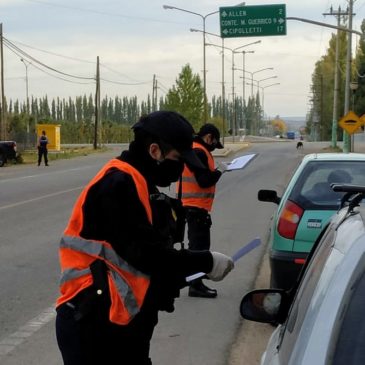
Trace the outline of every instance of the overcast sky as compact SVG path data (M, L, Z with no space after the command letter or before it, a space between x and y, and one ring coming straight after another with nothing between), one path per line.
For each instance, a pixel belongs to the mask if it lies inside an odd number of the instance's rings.
M158 96L164 95L174 83L182 67L188 63L203 79L203 42L202 33L190 32L190 28L202 29L203 21L199 16L175 10L164 10L163 3L204 15L217 11L220 7L238 4L227 0L132 0L0 0L0 11L4 37L20 49L17 55L4 46L5 82L5 91L7 98L24 100L26 93L26 68L20 59L27 59L32 63L27 66L29 95L68 98L95 92L95 83L87 78L95 77L96 57L100 57L102 79L101 90L103 96L113 97L137 96L140 101L146 99L148 93L152 94L152 81L154 73L158 81ZM259 83L264 88L264 105L266 116L305 116L309 107L311 77L315 64L326 51L330 37L335 30L297 21L287 20L287 36L232 38L225 39L225 46L232 49L259 40L260 44L244 47L245 51L255 51L245 56L245 69L254 74L255 81L273 77ZM249 2L245 5L286 4L287 17L299 17L335 25L336 17L321 15L329 11L331 4L336 11L340 5L343 10L349 5L345 0L334 2L327 0L297 0L279 1L261 0ZM222 72L220 47L206 46L207 96L221 95ZM74 82L67 82L38 70L39 64L29 59L27 55L21 55L21 51L48 66L64 73L84 77L85 79L72 78L50 71L46 72ZM232 77L232 56L229 50L225 58L225 76L226 94L231 99ZM356 0L354 6L354 29L359 30L361 22L365 17L365 0ZM206 18L206 32L220 34L219 13ZM241 71L235 71L235 92L241 95L243 82ZM207 35L207 43L221 44L220 38ZM242 54L235 56L235 66L242 69ZM251 94L251 86L245 86L246 97ZM353 36L354 45L358 42L358 36ZM265 68L274 69L254 73ZM275 83L280 85L268 86Z

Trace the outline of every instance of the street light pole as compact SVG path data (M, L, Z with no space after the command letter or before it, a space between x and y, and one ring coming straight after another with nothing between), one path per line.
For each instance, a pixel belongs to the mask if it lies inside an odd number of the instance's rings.
M232 52L232 95L233 115L233 120L231 126L232 131L233 129L233 141L234 143L234 138L236 131L237 133L236 118L236 109L235 97L234 88L234 69L235 71L234 62L234 54L240 52L235 52L239 49L252 45L256 44L261 43L261 40L258 41L249 43L242 46L237 47L233 49L228 47L222 46L222 49L226 49ZM207 46L212 46L219 47L221 46L209 43L206 43Z
M258 91L257 89L258 93L259 92L260 84L260 82L265 81L271 79L275 79L279 77L277 76L270 76L272 77L263 78L265 79L257 80Z
M246 71L246 70L243 72L249 73L251 76L251 97L253 97L253 84L254 86L253 81L254 81L253 78L254 74L267 70L271 70L275 69L272 67L268 67L270 68L265 68L252 72Z
M206 123L208 119L207 99L206 86L206 36L205 38L206 30L205 32L206 26L206 18L209 16L219 13L219 10L204 15L191 11L173 6L167 5L163 5L164 10L177 10L188 13L198 16L202 19L203 23L203 74L203 78L204 100L204 123Z
M280 83L275 83L262 87L260 87L262 91L262 106L263 114L265 117L264 106L264 90L267 88L272 87L278 85L280 85Z
M255 51L243 51L241 52L235 52L238 53L242 53L242 70L244 73L245 67L245 54L250 53L255 53ZM242 91L243 98L243 102L245 102L245 77L243 77L243 93Z
M348 113L350 109L350 87L351 69L352 47L352 35L351 30L352 32L353 4L353 0L349 0L348 15L349 16L348 21L348 31L349 29L347 46L346 65L345 90L344 116ZM343 133L343 152L347 153L353 151L353 146L351 146L351 141L350 136L345 130Z
M22 58L19 60L24 64L26 72L26 80L25 78L26 84L26 99L27 111L29 114L29 101L28 96L29 98L28 87L28 67L30 63Z
M205 34L207 34L220 38L221 38L222 45L221 43L222 53L222 141L224 145L225 131L225 98L224 69L224 38L217 34L208 32L205 31ZM204 31L196 29L192 28L189 30L192 32L203 32L204 34Z
M22 58L19 60L25 65L26 75L26 107L28 116L27 117L27 140L28 142L29 131L30 133L29 116L30 109L29 106L29 98L28 79L28 66L32 63L28 61L27 61Z

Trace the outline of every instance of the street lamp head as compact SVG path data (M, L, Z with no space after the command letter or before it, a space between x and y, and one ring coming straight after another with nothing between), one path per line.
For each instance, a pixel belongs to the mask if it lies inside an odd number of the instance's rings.
M174 9L174 7L172 6L167 5L163 5L163 8L166 9Z

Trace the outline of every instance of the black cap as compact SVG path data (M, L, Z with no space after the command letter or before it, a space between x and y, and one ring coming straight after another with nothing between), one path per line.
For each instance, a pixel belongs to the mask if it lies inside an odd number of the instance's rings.
M210 123L205 123L200 129L198 133L198 136L202 137L208 134L211 134L217 141L217 143L216 148L220 149L224 148L220 141L220 133L217 127L214 125Z
M204 168L204 166L193 150L192 147L194 132L192 125L181 115L172 111L156 111L140 118L140 120L133 126L133 130L141 129L161 140L163 142L177 150L181 155L184 161L193 166L200 168Z

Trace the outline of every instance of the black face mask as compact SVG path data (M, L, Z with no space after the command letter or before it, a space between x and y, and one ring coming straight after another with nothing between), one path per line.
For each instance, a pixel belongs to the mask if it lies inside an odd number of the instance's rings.
M165 160L158 162L156 167L154 179L157 186L163 187L167 187L172 183L177 181L181 175L183 171L184 167L184 162L180 160L163 159Z
M217 143L213 143L209 145L208 144L207 148L210 152L214 151L216 149L217 145Z

